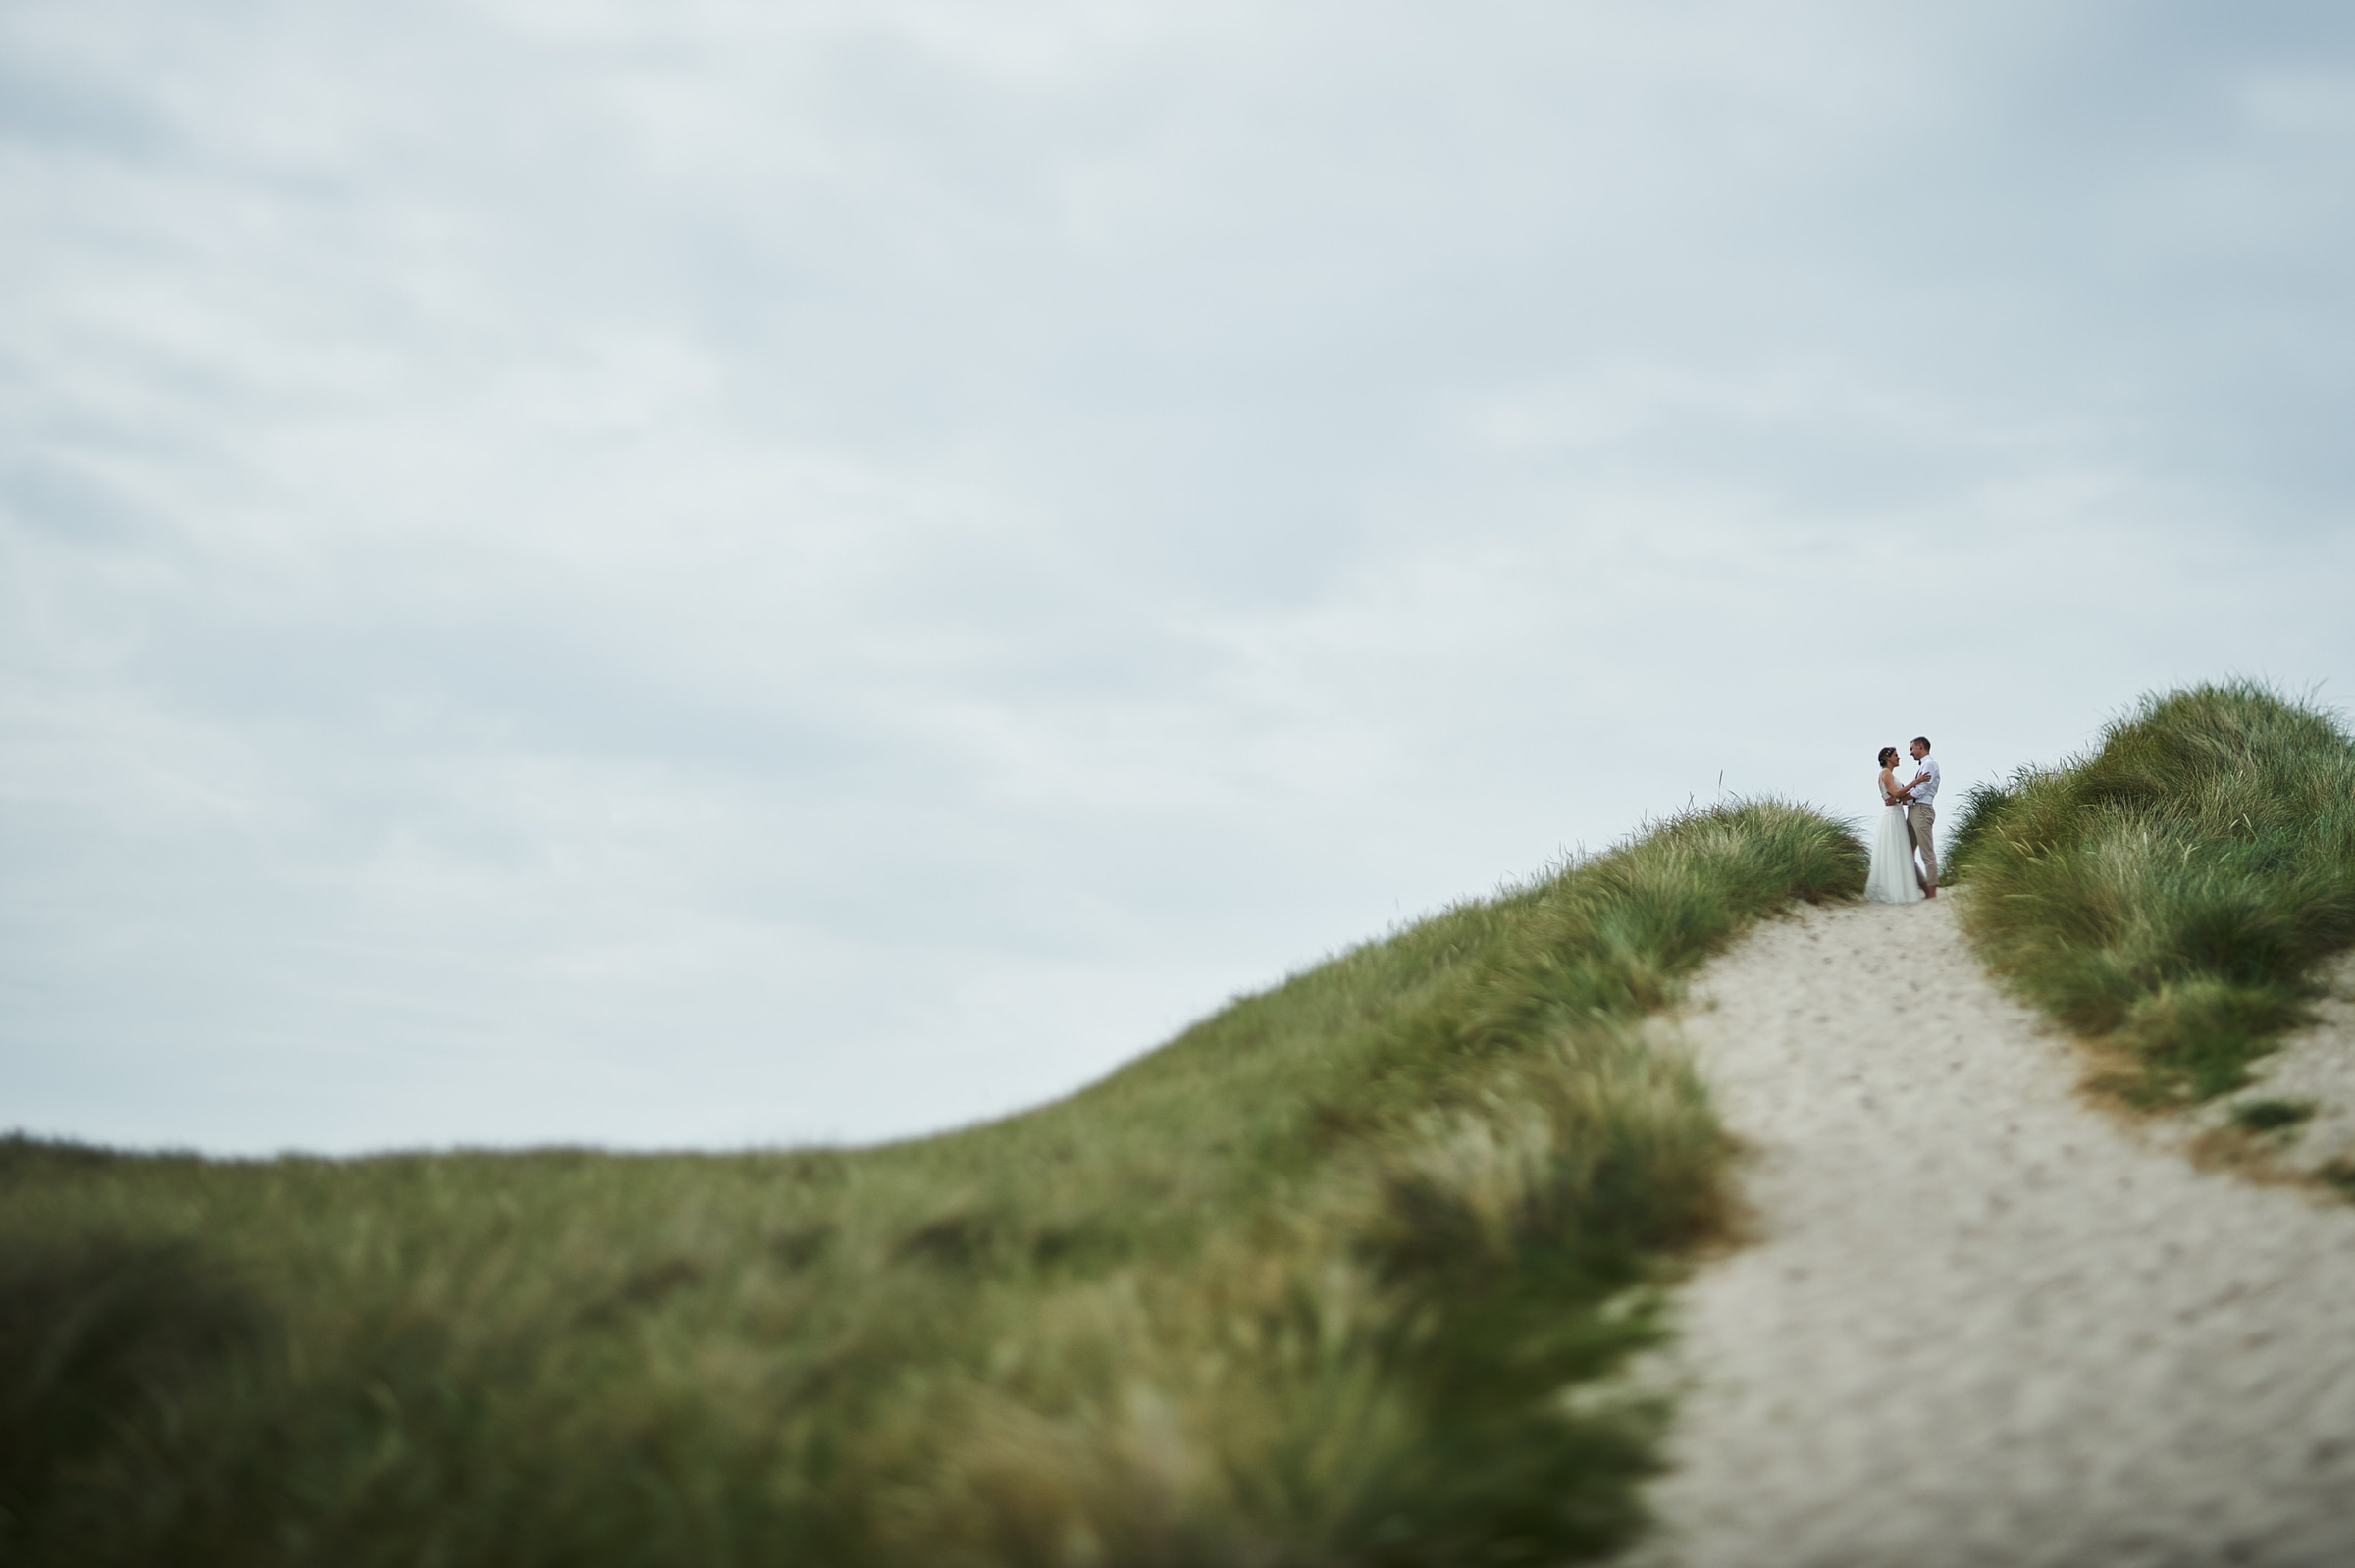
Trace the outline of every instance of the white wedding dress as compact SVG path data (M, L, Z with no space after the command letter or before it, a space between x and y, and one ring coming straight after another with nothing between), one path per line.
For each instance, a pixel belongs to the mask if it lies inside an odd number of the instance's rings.
M1924 897L1915 873L1912 845L1906 821L1906 808L1902 803L1886 802L1886 797L1871 847L1868 879L1864 896L1867 901L1900 904L1921 901Z

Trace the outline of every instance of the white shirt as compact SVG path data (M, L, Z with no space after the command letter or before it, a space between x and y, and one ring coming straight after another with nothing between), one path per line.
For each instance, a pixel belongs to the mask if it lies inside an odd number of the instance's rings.
M1925 756L1917 762L1917 777L1911 785L1910 801L1914 804L1929 804L1935 800L1941 777L1938 762L1933 756Z

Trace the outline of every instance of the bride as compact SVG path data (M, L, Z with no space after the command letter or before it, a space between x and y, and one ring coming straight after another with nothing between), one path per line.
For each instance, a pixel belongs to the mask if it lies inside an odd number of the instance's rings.
M1864 896L1867 901L1902 904L1919 901L1925 897L1914 872L1912 841L1907 825L1906 804L1896 794L1901 787L1893 778L1901 753L1893 746L1882 748L1877 758L1881 770L1877 782L1884 805L1871 850L1869 874Z

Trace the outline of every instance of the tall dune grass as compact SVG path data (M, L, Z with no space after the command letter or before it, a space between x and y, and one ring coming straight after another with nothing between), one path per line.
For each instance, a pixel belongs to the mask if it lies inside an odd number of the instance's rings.
M1725 1143L1689 1065L1637 1026L1748 923L1793 900L1852 896L1862 884L1861 849L1846 829L1803 809L1753 802L1691 815L1492 900L1465 904L1243 1000L1072 1099L990 1125L876 1149L640 1158L573 1151L229 1163L0 1142L0 1560L48 1568L123 1565L1466 1565L1556 1562L1606 1553L1633 1536L1663 1412L1599 1381L1663 1332L1654 1300L1682 1255L1725 1224Z
M1970 794L1949 854L1955 876L1975 890L1959 914L1989 967L2069 1028L2119 1052L2133 1067L2110 1081L2137 1104L2170 1104L2210 1097L2247 1083L2249 1064L2307 1015L2319 963L2355 942L2355 744L2332 714L2247 682L2195 687L2145 700L2133 714L2110 726L2093 753Z

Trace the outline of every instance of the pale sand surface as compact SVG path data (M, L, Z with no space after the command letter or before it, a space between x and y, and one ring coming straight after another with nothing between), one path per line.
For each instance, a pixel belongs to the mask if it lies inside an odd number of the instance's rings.
M1731 1127L1754 1149L1742 1178L1754 1214L1753 1243L1705 1266L1681 1297L1683 1335L1668 1374L1690 1386L1672 1445L1673 1470L1649 1494L1665 1526L1636 1560L1700 1568L1989 1568L1994 1565L2355 1564L2355 1204L2194 1169L2177 1134L2145 1134L2079 1098L2082 1055L1994 989L1960 940L1949 895L1929 904L1824 909L1766 924L1704 973L1685 1024Z

